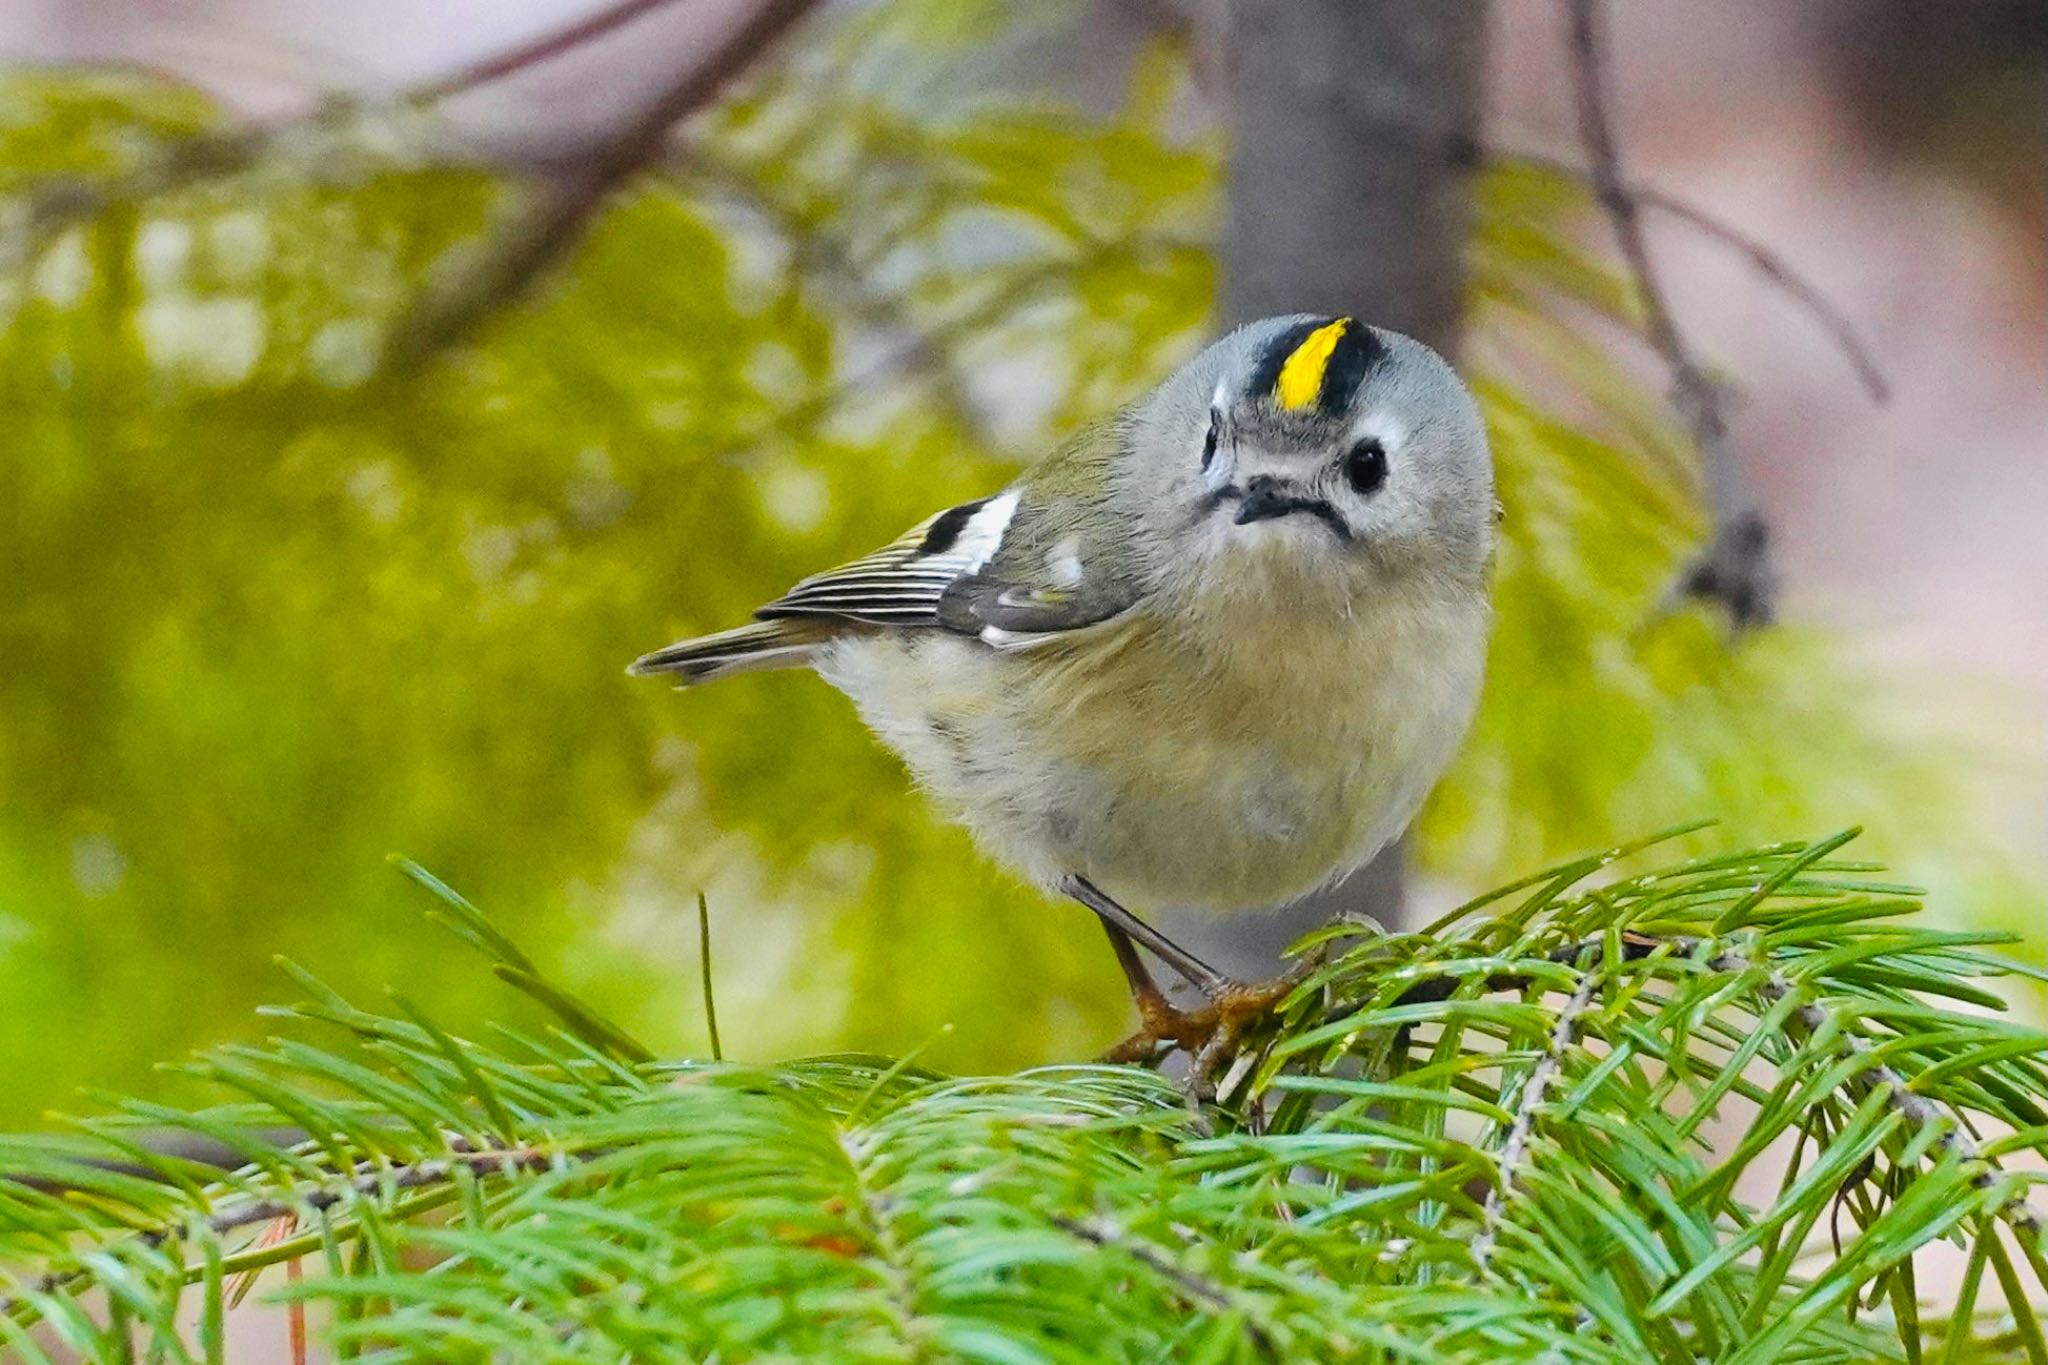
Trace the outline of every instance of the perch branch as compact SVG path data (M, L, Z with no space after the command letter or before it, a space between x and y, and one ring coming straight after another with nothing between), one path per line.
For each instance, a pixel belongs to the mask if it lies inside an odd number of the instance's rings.
M1574 93L1580 135L1588 153L1596 196L1608 217L1640 298L1647 336L1671 375L1673 403L1690 428L1701 455L1713 526L1710 543L1681 574L1672 595L1718 601L1737 630L1768 624L1774 615L1777 584L1768 529L1732 445L1719 387L1697 361L1675 320L1647 249L1638 200L1629 194L1608 109L1607 75L1603 54L1599 0L1564 0L1573 61Z

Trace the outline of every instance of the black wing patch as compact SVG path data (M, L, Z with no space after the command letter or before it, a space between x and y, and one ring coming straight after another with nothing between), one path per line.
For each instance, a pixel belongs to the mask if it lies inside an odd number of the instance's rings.
M802 580L787 593L757 610L756 617L765 620L812 616L834 617L880 625L940 626L940 602L951 585L982 567L1000 547L1003 532L1019 498L1014 490L942 511L871 555Z
M1076 534L1058 535L1016 489L943 511L871 555L806 579L754 613L761 620L826 617L891 627L934 627L977 638L999 649L1023 648L1102 621L1129 608L1136 596L1120 558L1111 552L1092 556Z

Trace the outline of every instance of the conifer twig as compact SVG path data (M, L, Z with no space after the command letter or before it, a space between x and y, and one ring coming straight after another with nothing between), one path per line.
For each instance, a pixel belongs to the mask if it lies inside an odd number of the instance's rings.
M290 1196L276 1195L246 1198L193 1223L141 1230L134 1237L143 1247L156 1248L180 1238L199 1226L215 1236L311 1211L321 1214L351 1199L370 1197L388 1190L419 1190L448 1183L461 1171L480 1174L546 1171L560 1155L530 1145L505 1148L455 1150L445 1155L409 1163L358 1168L358 1173L345 1180L294 1191ZM75 1268L48 1272L33 1281L32 1292L44 1296L77 1281L86 1271ZM24 1301L18 1298L0 1299L0 1317L13 1312Z
M1556 1015L1548 1044L1517 1095L1511 1123L1497 1159L1498 1176L1487 1197L1471 1254L1483 1270L1491 1257L1516 1172L1521 1169L1539 1110L1562 1068L1564 1056L1577 1041L1579 1026L1600 982L1605 965L1596 960ZM1846 1033L1838 1046L1844 1056L1864 1059L1845 1084L1848 1095L1859 1102L1883 1088L1886 1106L1918 1137L1941 1125L1933 1143L1939 1151L1975 1168L1968 1177L1972 1189L1987 1190L2004 1174L1942 1106L1916 1092L1904 1074L1872 1054L1870 1043ZM1717 975L1759 974L1760 1017L1792 996L1797 988L1782 972L1744 951L1724 948L1704 963ZM2048 1220L2018 1191L2001 1204L1996 1215L2037 1244L2048 1238ZM1708 939L1678 935L1657 940L1630 934L1623 939L1623 960L1640 960L1662 947L1681 957L1697 956ZM1798 1046L1814 1038L1830 1020L1827 1010L1809 1000L1792 1007L1785 1026L1786 1041ZM1447 999L1460 983L1455 978L1419 982L1395 1000L1395 1007ZM1604 953L1604 939L1594 938L1564 945L1543 955L1559 965L1586 961L1589 953ZM1498 973L1484 980L1487 993L1526 988L1532 979L1525 973ZM1340 1001L1323 1018L1341 1017L1348 1007Z
M1227 1312L1238 1305L1220 1285L1182 1266L1154 1244L1134 1236L1107 1218L1077 1219L1058 1214L1048 1214L1048 1223L1098 1248L1121 1251L1170 1283L1188 1303L1216 1312ZM1262 1355L1274 1356L1274 1345L1268 1332L1247 1314L1245 1325L1247 1334Z
M1577 1043L1579 1022L1590 1007L1604 974L1597 964L1584 970L1576 988L1556 1015L1546 1050L1537 1058L1516 1097L1512 1120L1497 1159L1497 1174L1483 1207L1480 1229L1472 1244L1472 1257L1482 1271L1488 1267L1505 1212L1533 1134L1538 1115L1547 1102L1549 1090L1562 1071L1565 1057Z
M1934 1146L1962 1164L1975 1167L1968 1178L1973 1189L1986 1190L1996 1183L2003 1171L1988 1159L1958 1121L1933 1101L1915 1092L1905 1076L1887 1063L1871 1055L1871 1045L1861 1038L1845 1033L1839 1050L1863 1063L1847 1082L1848 1093L1859 1101L1881 1088L1885 1090L1885 1104L1917 1137L1942 1124ZM1996 1210L1999 1217L2038 1244L2048 1224L2022 1193L2014 1193ZM1794 1043L1808 1042L1830 1020L1826 1010L1810 1001L1795 1005L1787 1019L1787 1034ZM1776 1005L1792 996L1796 988L1781 972L1771 970L1757 990L1765 1005ZM1755 964L1743 956L1732 954L1715 959L1715 967L1738 971L1753 969Z
M1718 601L1736 630L1769 624L1774 615L1777 584L1768 529L1734 450L1718 384L1702 368L1677 324L1647 248L1638 200L1629 194L1610 117L1599 0L1564 0L1573 66L1573 85L1579 130L1589 158L1596 196L1609 220L1636 287L1648 339L1663 360L1672 380L1672 402L1690 429L1700 453L1713 526L1709 544L1680 575L1671 595Z

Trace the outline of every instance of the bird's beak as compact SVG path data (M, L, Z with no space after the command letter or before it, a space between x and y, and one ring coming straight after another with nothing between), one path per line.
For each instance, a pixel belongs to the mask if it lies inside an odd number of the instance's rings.
M1323 522L1341 542L1349 542L1353 537L1350 529L1336 509L1326 500L1302 493L1268 475L1261 475L1252 479L1242 493L1237 495L1238 506L1233 523L1240 525L1286 516L1295 513L1306 513ZM1215 495L1214 501L1223 501L1233 489Z
M1283 516L1299 508L1300 501L1270 478L1262 476L1251 481L1239 504L1234 520L1239 525Z

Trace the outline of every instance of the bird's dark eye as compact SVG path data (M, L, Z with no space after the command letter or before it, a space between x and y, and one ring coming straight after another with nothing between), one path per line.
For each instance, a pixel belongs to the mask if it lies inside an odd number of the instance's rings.
M1351 487L1359 494L1369 496L1378 490L1385 482L1388 472L1388 463L1384 446L1377 438L1367 438L1354 445L1344 458L1344 474Z
M1219 437L1220 415L1212 412L1211 420L1205 437L1201 459L1201 468L1203 472L1207 471L1216 453Z

